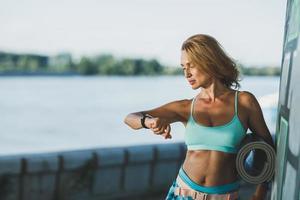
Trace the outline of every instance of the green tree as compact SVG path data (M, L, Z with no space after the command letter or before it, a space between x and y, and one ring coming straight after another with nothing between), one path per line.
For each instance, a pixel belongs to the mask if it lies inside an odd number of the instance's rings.
M82 57L77 67L78 67L78 71L80 74L87 75L93 75L98 73L98 71L97 67L90 59L86 57Z
M120 61L116 66L118 69L119 76L120 75L134 75L135 73L135 67L134 63L132 59L124 59Z

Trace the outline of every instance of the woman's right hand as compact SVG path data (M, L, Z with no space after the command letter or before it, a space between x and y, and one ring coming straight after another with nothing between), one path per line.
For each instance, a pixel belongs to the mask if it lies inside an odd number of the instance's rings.
M145 120L145 124L154 134L161 135L166 139L171 139L172 137L170 133L171 129L171 127L169 123L165 120L158 117L154 117L150 118L147 117Z

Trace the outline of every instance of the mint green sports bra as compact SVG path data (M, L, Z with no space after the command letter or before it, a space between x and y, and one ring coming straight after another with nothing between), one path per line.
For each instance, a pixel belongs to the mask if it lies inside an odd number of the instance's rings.
M196 122L193 116L193 112L194 102L195 98L193 98L191 106L190 116L186 125L185 134L185 141L188 150L214 150L231 153L237 153L238 149L237 150L238 146L246 134L246 131L243 126L238 117L237 112L237 101L238 101L237 97L238 91L236 91L235 96L235 114L231 121L223 125L215 126L211 127L202 125Z

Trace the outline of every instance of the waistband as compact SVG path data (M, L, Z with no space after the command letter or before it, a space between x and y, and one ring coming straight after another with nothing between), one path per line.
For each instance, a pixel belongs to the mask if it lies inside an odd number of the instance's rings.
M179 175L178 175L188 186L194 190L210 194L222 194L234 191L239 189L240 187L240 181L236 181L232 183L216 186L203 186L199 185L189 178L185 171L184 171L182 167L181 167L179 171Z

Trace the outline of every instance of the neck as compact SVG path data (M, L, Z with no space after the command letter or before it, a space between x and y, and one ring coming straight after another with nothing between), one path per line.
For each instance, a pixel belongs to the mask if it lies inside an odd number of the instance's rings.
M211 84L209 86L205 87L201 90L202 95L200 95L204 98L207 98L211 100L213 102L215 102L217 98L230 91L231 91L231 89L226 87L218 81L214 80L213 80Z

